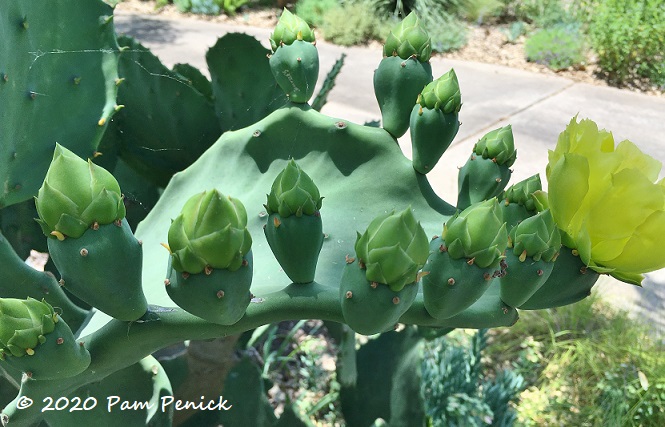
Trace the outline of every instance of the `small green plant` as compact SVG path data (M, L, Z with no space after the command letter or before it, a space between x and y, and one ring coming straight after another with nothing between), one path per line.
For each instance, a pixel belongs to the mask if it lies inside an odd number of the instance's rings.
M379 39L386 35L389 28L384 20L378 17L368 4L362 3L352 3L340 8L334 8L327 11L324 16L321 28L326 39L333 43L345 46L355 45L372 40Z
M481 329L470 338L463 333L442 337L426 343L422 363L422 392L425 397L425 406L429 425L433 427L456 426L484 426L489 424L499 426L512 426L516 419L516 413L512 406L518 400L518 396L523 387L524 381L522 376L509 369L498 372L493 381L483 380L485 374L481 359L487 343L486 330Z
M489 18L499 15L504 10L505 6L500 0L467 0L463 4L463 13L467 20L481 24Z
M525 46L527 60L533 62L546 65L553 70L561 70L574 66L583 64L585 60L584 46L580 32L576 26L564 25L558 25L549 29L540 30L527 39Z
M330 10L335 9L340 7L340 2L337 0L301 0L296 3L295 13L309 24L315 27L319 27L322 26L324 19L324 15Z
M516 44L519 38L527 33L527 28L528 24L523 21L517 21L512 23L508 28L503 29L503 33L504 33L506 37L506 41L511 44Z
M561 0L529 0L519 1L509 0L506 9L511 11L511 14L518 20L534 24L537 28L548 28L554 25L565 23L571 23L574 19L569 13Z
M617 311L608 304L593 296L577 304L550 310L524 313L523 322L515 328L496 333L491 339L486 354L495 366L511 366L526 379L526 390L521 393L521 401L518 407L519 422L525 426L562 425L662 426L665 422L665 366L662 355L665 345L655 339L646 325L630 318L626 312ZM594 420L593 424L586 424L588 420Z
M651 80L655 85L665 85L665 5L659 0L607 0L593 7L589 24L589 33L592 47L598 56L598 64L611 82L621 85L634 78Z

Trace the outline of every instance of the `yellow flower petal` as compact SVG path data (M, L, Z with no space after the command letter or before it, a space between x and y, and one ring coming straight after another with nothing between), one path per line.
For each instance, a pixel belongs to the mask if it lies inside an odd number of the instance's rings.
M662 240L665 235L665 212L661 210L653 213L635 230L634 234L626 244L622 253L614 259L605 264L611 266L620 271L632 273L644 273L665 267L665 242Z

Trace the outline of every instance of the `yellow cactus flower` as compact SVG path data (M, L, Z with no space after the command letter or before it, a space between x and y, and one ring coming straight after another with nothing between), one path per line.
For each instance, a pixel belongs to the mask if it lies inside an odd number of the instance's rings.
M624 140L616 146L612 134L604 130L599 131L596 123L588 119L578 122L575 116L559 137L555 150L549 152L549 161L546 172L549 186L548 195L551 212L561 232L564 245L577 250L583 262L598 273L607 273L624 282L640 285L643 278L642 274L665 267L665 242L662 238L665 233L665 180L657 181L662 164L644 153L630 141Z

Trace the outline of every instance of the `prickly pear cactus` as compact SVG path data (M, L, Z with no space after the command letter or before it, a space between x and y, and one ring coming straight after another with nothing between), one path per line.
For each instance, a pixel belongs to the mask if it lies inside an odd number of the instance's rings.
M631 194L628 177L640 174L640 164L647 169L639 182L639 215L616 203L621 197L612 195L607 202L629 220L648 215L648 230L665 230L662 184L653 182L660 168L630 144L609 147L608 137L587 123L571 123L550 156L549 183L555 194L547 196L533 177L504 192L516 154L510 126L492 131L478 142L467 165L460 170L457 208L437 196L425 176L456 131L461 99L452 71L430 86L429 39L414 14L394 29L374 80L385 128L362 126L323 115L308 104L313 66L318 63L311 32L286 12L271 40L275 76L289 100L264 118L222 136L193 163L172 177L160 172L169 182L152 210L133 234L124 216L120 186L98 167L59 148L36 203L51 255L66 287L99 310L87 314L75 309L51 276L27 268L4 237L0 236L0 292L54 302L0 299L1 368L17 379L25 372L18 397L3 410L0 420L13 426L30 426L44 419L54 425L66 425L74 419L40 412L39 405L23 407L26 398L39 403L49 396L98 396L118 389L118 382L129 381L146 401L172 393L171 386L148 355L166 346L189 339L205 340L240 333L280 320L314 318L342 324L346 356L355 352L354 331L369 334L391 330L398 322L410 325L408 334L438 336L457 328L485 328L511 325L519 319L516 308L539 309L573 303L587 296L601 273L607 272L633 283L649 268L665 267L656 239L644 238L640 221L621 227L622 242L602 240L608 230L588 229L580 218L599 215L593 204L600 194ZM209 91L224 90L213 81L210 87L189 70L174 83L200 93L201 102L209 102ZM414 110L417 157L408 161L394 141L407 130ZM16 13L24 6L0 6L2 23L31 23ZM416 350L402 360L390 362L402 379L414 377L408 364ZM141 413L136 425L170 423L170 416ZM350 363L341 378L350 389L359 377ZM93 413L77 413L75 422L88 425L101 419ZM630 256L639 247L651 248L655 253L633 262ZM391 415L397 421L409 416L403 401ZM48 354L48 362L66 360L64 368L43 365L40 354ZM433 143L428 138L445 127L446 140ZM56 304L73 323L69 330L54 309ZM98 4L91 1L79 6L99 13ZM418 120L420 109L431 111L432 119ZM576 188L572 206L563 189ZM372 414L369 421L379 425L385 414ZM608 251L620 251L615 260L607 260ZM18 365L19 359L39 364ZM112 421L126 424L130 416ZM278 76L291 76L287 84ZM1 32L17 28L3 26Z
M42 0L4 2L0 10L0 38L4 41L0 52L0 120L3 130L0 135L0 208L29 199L36 193L46 173L56 140L79 155L92 158L114 110L116 98L117 61L118 51L113 25L112 9L100 1L92 1L88 7L82 8L77 0L62 0L45 8ZM64 127L62 123L73 123ZM59 23L54 29L53 22Z

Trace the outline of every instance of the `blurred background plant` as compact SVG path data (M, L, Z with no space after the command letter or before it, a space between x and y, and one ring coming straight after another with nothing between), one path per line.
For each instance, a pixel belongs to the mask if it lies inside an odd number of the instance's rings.
M582 35L578 25L572 24L558 24L546 29L541 29L532 34L527 40L525 44L525 51L527 60L545 65L552 69L557 70L565 69L571 67L578 67L583 65L586 59L585 48Z

